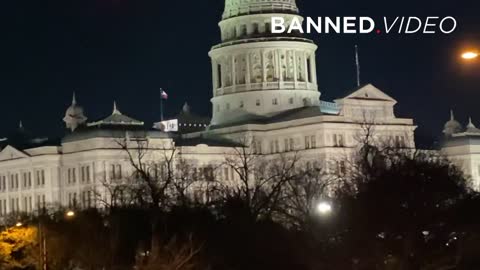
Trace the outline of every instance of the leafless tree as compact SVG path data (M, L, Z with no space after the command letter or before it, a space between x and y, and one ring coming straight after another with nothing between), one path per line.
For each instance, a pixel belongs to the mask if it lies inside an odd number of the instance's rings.
M267 218L273 218L281 205L281 201L285 196L285 190L290 182L298 178L296 168L299 163L300 157L298 152L284 153L266 156L258 153L248 142L248 140L243 140L243 147L236 147L231 154L226 155L224 166L233 170L236 176L226 184L227 192L223 193L227 195L227 199L235 199L242 202L244 207L252 219L257 219L262 217Z
M141 270L205 270L209 269L202 259L201 257L202 245L196 244L191 235L186 240L180 241L175 237L166 243L160 244L155 248L154 248L150 254L141 254L138 256L136 269Z

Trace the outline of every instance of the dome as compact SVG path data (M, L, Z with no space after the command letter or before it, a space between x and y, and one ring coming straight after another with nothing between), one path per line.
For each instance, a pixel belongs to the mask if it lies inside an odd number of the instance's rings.
M477 128L473 123L471 117L469 119L469 124L467 126L466 132L469 133L480 133L480 129Z
M254 14L265 13L273 13L277 12L282 13L298 13L298 9L295 0L225 0L225 9L223 15L223 19L225 19L242 15Z
M461 124L457 121L455 120L454 115L452 110L451 113L451 119L444 125L444 129L443 132L446 136L450 136L454 134L462 132L463 128Z
M78 126L83 124L86 122L87 118L85 117L83 108L77 104L75 94L74 92L72 100L72 104L67 108L64 119L62 120L66 123L66 127L72 131L74 131Z

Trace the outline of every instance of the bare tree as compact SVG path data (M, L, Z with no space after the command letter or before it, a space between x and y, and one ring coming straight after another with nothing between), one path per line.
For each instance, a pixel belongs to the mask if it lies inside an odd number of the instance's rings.
M133 172L131 176L131 183L134 188L132 196L134 196L136 200L139 204L147 204L154 208L165 207L170 203L171 199L170 189L175 179L174 168L175 157L177 150L173 145L151 146L149 138L136 138L134 139L126 138L115 142L126 152L129 164L133 167Z
M248 140L243 140L243 147L235 147L232 154L227 154L225 159L224 166L233 170L236 176L225 185L227 191L223 193L227 196L227 200L235 200L241 203L250 217L255 220L259 218L272 218L282 204L281 201L284 197L285 189L288 183L297 178L297 172L296 167L300 159L298 152L294 152L286 154L278 154L267 156L258 153L255 148L248 144Z
M202 246L195 243L191 234L186 240L182 241L175 237L166 243L161 244L153 250L151 254L142 254L138 257L136 269L143 270L204 270L209 269L204 262L201 257Z

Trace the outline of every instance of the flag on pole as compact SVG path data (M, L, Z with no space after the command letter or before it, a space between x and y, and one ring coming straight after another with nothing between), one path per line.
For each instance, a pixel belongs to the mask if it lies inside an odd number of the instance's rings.
M161 90L161 99L167 100L168 98L168 94L163 90Z

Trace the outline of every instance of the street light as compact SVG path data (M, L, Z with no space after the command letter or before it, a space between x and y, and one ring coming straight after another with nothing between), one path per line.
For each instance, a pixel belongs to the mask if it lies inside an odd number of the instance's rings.
M19 227L23 226L23 223L22 222L18 222L14 225L17 227Z
M326 201L318 203L317 207L317 211L322 215L327 215L331 213L332 211L332 205L328 202L324 202Z
M461 57L464 59L469 60L477 58L479 55L479 53L475 51L467 51L463 53L462 53Z
M71 210L70 210L66 212L66 216L69 218L71 218L75 216L75 212Z

